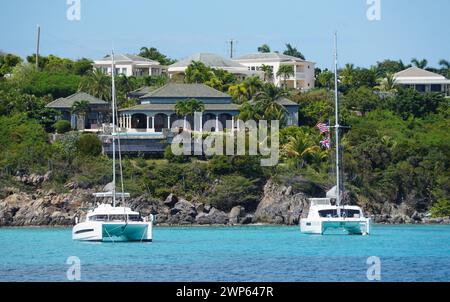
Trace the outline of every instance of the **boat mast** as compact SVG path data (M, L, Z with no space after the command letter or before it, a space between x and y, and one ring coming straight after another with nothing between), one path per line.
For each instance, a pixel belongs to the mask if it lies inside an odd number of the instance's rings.
M112 68L111 72L112 78L112 148L113 158L112 162L113 167L112 172L113 170L113 186L112 191L113 207L116 207L116 149L115 139L116 133L116 117L115 108L116 104L115 87L115 68L114 51L112 51Z
M336 150L336 204L338 208L337 212L339 217L341 216L340 209L341 201L340 178L341 178L340 173L340 129L341 127L339 123L339 112L338 77L338 59L337 36L337 31L334 38L335 50L334 56L335 72L335 127L334 125L336 140L335 138Z

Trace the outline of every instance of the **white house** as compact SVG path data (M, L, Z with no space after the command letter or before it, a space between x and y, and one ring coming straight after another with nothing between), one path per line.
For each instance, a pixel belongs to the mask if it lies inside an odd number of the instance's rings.
M412 67L397 73L394 76L395 84L403 86L407 88L412 88L419 92L442 92L446 97L450 97L450 81L443 76L442 75L425 70L416 67Z
M224 58L215 54L209 53L197 53L185 59L179 61L173 64L168 67L168 73L170 77L179 74L184 74L187 67L194 61L201 62L207 66L216 69L221 69L236 75L240 78L244 78L248 76L258 76L262 78L263 74L262 72L249 70L246 66L240 64L232 60Z
M293 66L294 71L294 75L288 78L286 82L287 87L302 90L308 90L314 88L315 82L315 63L291 56L278 53L257 53L246 55L232 60L247 67L249 71L260 71L262 65L270 66L273 72L273 78L271 80L275 84L280 87L284 85L284 78L280 76L277 76L280 66L285 65Z
M143 76L158 76L163 74L167 72L167 68L156 61L145 58L140 56L127 54L115 54L114 59L115 57L116 74L120 75L121 74L128 76L134 76L138 77ZM106 74L111 74L111 67L112 63L111 56L109 55L99 60L95 60L93 66L101 71Z

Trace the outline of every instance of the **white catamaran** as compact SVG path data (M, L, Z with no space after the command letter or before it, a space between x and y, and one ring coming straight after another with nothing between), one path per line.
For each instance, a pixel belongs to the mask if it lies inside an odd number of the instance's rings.
M341 229L350 234L366 235L370 234L371 228L371 219L365 217L362 209L358 206L347 206L342 204L342 191L340 186L341 182L340 131L342 127L339 122L339 106L338 83L338 65L337 42L337 35L335 35L335 124L336 164L336 186L326 194L326 198L311 198L309 212L307 218L300 219L300 228L302 233L315 234L324 234L327 230L334 229Z
M125 206L125 198L131 197L129 193L124 193L123 186L123 178L120 151L120 137L116 132L116 107L115 84L115 70L114 53L112 53L112 133L113 165L112 169L113 175L113 179L110 192L94 193L95 198L112 200L112 205L108 203L103 203L88 212L84 221L79 223L76 218L76 224L73 228L72 235L73 240L86 241L104 241L102 242L131 241L148 242L152 241L153 216L142 218L140 213L132 211L128 206L117 207L116 202L119 197ZM119 151L120 173L122 187L122 193L116 193L116 139L119 141Z

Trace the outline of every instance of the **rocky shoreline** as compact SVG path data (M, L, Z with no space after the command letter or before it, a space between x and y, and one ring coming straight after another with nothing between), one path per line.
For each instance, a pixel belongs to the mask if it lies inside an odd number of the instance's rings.
M309 208L308 196L301 192L294 192L293 187L280 185L270 180L265 185L262 198L256 210L250 212L241 206L236 206L226 213L210 205L184 199L171 194L164 200L143 196L129 200L128 204L132 209L140 212L143 216L154 215L156 225L167 226L223 225L243 225L258 224L281 225L298 225L300 217L305 217ZM1 188L2 196L7 196L0 200L0 227L54 226L73 226L76 217L83 217L88 209L92 207L94 202L92 195L96 190L79 187L73 184L69 184L65 187L70 191L63 194L37 189L32 193L22 192L16 188ZM375 223L390 224L450 224L450 218L429 218L426 213L419 213L405 204L398 205L386 202L366 210L370 215ZM31 176L19 180L30 185L37 185L50 176L45 175L41 177Z

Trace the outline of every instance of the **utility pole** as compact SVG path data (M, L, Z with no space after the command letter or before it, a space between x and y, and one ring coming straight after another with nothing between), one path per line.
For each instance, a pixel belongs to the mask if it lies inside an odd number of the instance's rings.
M39 59L40 43L40 27L41 26L37 25L37 39L36 56L36 69L39 70Z
M229 41L230 45L230 58L233 59L234 49L234 42L236 42L232 39Z

